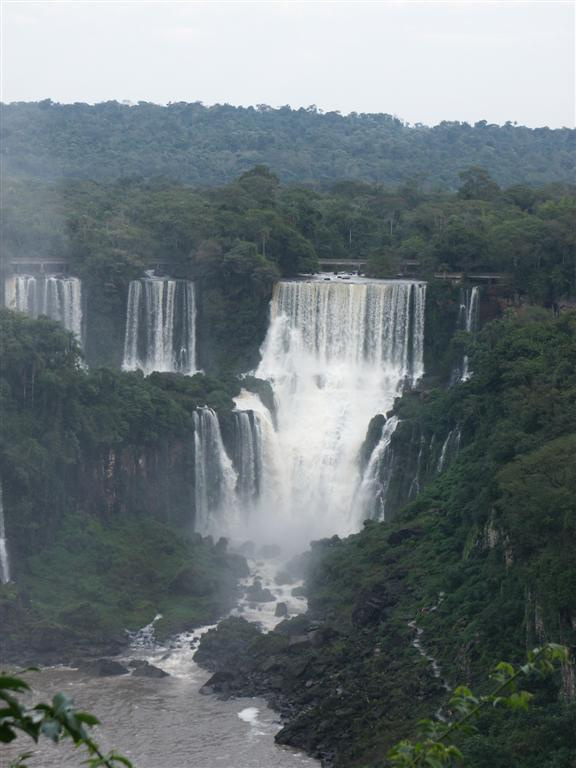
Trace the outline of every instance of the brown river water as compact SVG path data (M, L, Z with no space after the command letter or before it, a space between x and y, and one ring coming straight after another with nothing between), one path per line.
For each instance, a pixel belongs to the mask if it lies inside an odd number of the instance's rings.
M77 707L94 713L102 722L93 735L105 751L113 748L133 761L135 768L285 768L318 767L319 763L300 752L276 745L273 737L281 726L276 715L262 699L244 698L222 701L211 695L201 695L198 691L211 675L193 662L194 647L202 630L175 638L165 646L155 645L149 626L136 637L126 659L145 659L168 672L170 677L154 679L125 675L117 677L93 677L74 669L54 667L26 674L37 701L46 700L59 690L73 698ZM0 766L4 768L22 751L33 751L34 755L29 761L30 768L78 768L86 756L67 742L56 745L45 742L35 748L23 736L7 747L1 747ZM238 612L251 621L258 621L269 631L278 620L273 615L275 602L257 606L241 605ZM279 600L286 601L291 614L301 612L306 604L290 597L290 589L273 586ZM268 563L257 563L264 584L268 581Z

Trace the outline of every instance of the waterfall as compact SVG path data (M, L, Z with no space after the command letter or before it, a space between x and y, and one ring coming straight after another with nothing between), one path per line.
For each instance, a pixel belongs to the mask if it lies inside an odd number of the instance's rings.
M474 335L478 329L479 315L479 290L477 285L464 290L463 300L461 302L458 320L459 324L459 329ZM462 368L459 380L463 382L467 381L471 375L468 356L464 355L462 364Z
M449 432L442 446L435 473L440 474L446 466L446 462L456 457L460 450L461 436L461 429L458 427L449 431Z
M234 427L234 447L233 458L238 474L236 492L243 506L253 504L258 498L260 491L260 481L262 469L262 444L259 421L253 411L239 411L232 414Z
M82 340L82 322L83 318L81 281L77 277L48 275L33 276L29 275L14 275L7 278L5 285L5 304L9 309L25 313L34 319L43 314L61 323L66 329L74 333L78 340Z
M5 527L2 490L0 485L0 583L5 584L11 581L10 571L10 567Z
M366 519L385 520L387 493L391 476L391 466L392 460L391 439L399 421L397 417L393 416L387 420L383 426L381 437L373 450L363 475L357 496L356 503Z
M449 446L453 436L454 430L451 430L448 434L442 446L436 470L438 474L441 473L444 467Z
M421 484L422 462L424 450L426 443L424 435L421 433L419 443L419 448L416 465L416 471L409 488L408 497L410 499L415 497L421 492Z
M303 281L282 281L276 285L271 304L270 326L262 349L262 359L256 375L271 382L277 403L278 429L277 436L285 494L274 506L278 531L298 532L308 538L356 530L365 512L357 502L361 485L357 460L369 420L377 413L385 413L406 385L416 383L423 373L423 356L425 284L409 281L372 281L357 279L346 283L323 276Z
M229 531L238 538L246 537L263 543L276 540L278 522L282 520L287 501L287 490L284 480L284 459L281 452L281 447L271 413L256 394L243 389L235 399L236 410L232 415L234 422L234 443L232 453L232 458L238 474L236 489L240 514L236 521L236 530Z
M231 460L225 451L217 415L212 409L206 407L196 410L193 415L194 441L195 529L203 534L218 534L227 532L236 522L238 511L238 505L235 493L238 477Z
M194 282L149 277L129 282L123 366L124 370L142 369L146 375L154 371L193 374L196 370L196 351L195 330L196 308Z

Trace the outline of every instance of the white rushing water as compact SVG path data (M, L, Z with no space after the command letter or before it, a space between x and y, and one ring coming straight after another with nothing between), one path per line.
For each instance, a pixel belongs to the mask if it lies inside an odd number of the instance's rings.
M11 581L10 565L5 527L2 486L0 484L0 583L5 584Z
M278 282L272 299L270 324L256 376L271 381L277 404L277 450L281 475L276 485L282 492L271 507L261 506L258 524L274 539L301 544L319 536L348 533L356 530L365 516L365 505L354 503L361 483L358 461L359 452L371 417L388 410L406 385L415 383L423 375L425 284L409 281L373 281L357 279L346 281L321 276L314 279Z
M394 416L387 420L383 426L381 437L372 452L365 470L363 474L356 501L357 507L367 519L384 520L386 516L386 499L390 476L388 470L392 454L390 447L392 436L399 422L398 417Z
M238 475L224 447L217 414L208 407L199 409L193 414L194 434L194 476L195 498L195 529L204 535L211 534L217 535L227 533L233 528L237 521L239 513L239 502L236 492Z
M282 725L263 699L247 698L222 700L212 695L204 695L199 691L212 675L193 661L200 637L214 626L205 626L195 631L182 633L164 642L156 642L154 626L161 617L157 616L151 623L132 635L132 645L121 661L132 669L137 662L146 661L168 673L168 677L154 679L131 675L112 677L92 677L80 669L50 668L30 675L29 679L39 700L50 699L58 690L72 695L78 707L94 713L103 722L95 736L105 752L113 748L131 759L137 768L288 768L319 766L318 762L297 750L276 745L273 738ZM291 617L306 610L306 600L291 596L291 590L302 582L281 586L276 583L277 570L283 565L257 557L249 561L251 575L244 583L246 587L256 578L277 597L275 601L255 604L244 597L232 614L260 623L264 631L270 631L281 619L275 616L276 605L283 600ZM81 754L65 741L57 746L44 739L32 747L32 755L27 762L31 768L76 768L81 761ZM5 745L6 760L15 759L22 749L18 739L13 745Z
M78 340L82 340L82 291L81 282L77 277L50 275L14 275L7 278L5 284L5 304L9 309L22 312L34 318L43 315L61 323L64 327L75 334Z
M459 321L461 323L460 327L468 333L475 334L478 328L479 318L479 290L478 285L465 289L464 293L463 302L461 303ZM463 359L460 381L465 382L470 378L471 374L469 367L469 360L466 354Z
M189 281L148 277L129 282L123 366L124 371L140 369L147 375L154 371L192 374L196 372L196 307L194 283Z

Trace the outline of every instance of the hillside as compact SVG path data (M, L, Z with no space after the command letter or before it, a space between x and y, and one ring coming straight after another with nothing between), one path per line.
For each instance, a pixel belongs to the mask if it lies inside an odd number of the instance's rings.
M190 184L209 185L225 183L256 164L265 163L275 168L282 180L309 185L321 185L345 179L366 181L389 185L417 178L430 188L455 189L460 171L472 165L482 165L500 184L566 182L574 178L574 130L524 127L508 124L500 126L481 121L473 125L445 121L434 127L408 125L388 114L352 114L344 116L336 112L323 113L315 108L236 107L226 104L207 107L199 103L172 103L165 107L141 101L133 107L113 101L97 104L59 104L48 101L2 105L1 118L4 173L47 180L69 177L107 181L128 176L164 176Z

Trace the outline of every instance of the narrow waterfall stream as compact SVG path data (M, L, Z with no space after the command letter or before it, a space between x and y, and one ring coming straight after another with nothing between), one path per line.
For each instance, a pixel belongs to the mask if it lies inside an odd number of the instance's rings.
M5 584L10 582L11 578L11 573L5 525L2 487L0 483L0 583Z
M458 329L463 330L470 334L474 334L478 331L479 315L479 289L477 285L464 289L460 307L460 312L458 318ZM467 381L471 375L468 356L464 354L459 380L463 382Z

